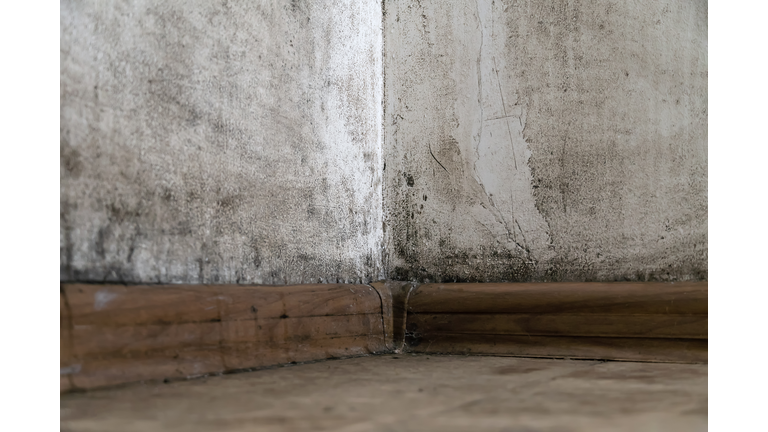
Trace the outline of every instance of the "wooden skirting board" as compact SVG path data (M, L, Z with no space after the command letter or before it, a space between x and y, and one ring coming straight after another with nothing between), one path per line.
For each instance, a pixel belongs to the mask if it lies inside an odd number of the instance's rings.
M391 348L386 345L382 316L382 304L379 293L367 285L328 284L288 286L187 285L141 286L66 284L61 286L61 391L93 388L143 380L184 378L274 365L385 352Z
M463 353L644 361L707 362L707 282L692 283L549 283L427 284L416 287L409 294L406 306L405 351L423 353Z
M707 361L707 283L559 283L415 284L407 282L388 281L364 285L330 284L283 286L201 285L154 285L142 286L75 284L61 284L60 342L61 391L82 390L146 380L179 379L298 362L394 352L501 355L699 363Z

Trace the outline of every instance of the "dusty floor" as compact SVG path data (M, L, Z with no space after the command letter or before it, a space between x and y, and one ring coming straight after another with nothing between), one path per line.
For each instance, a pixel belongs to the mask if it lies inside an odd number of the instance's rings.
M504 357L405 355L401 354L330 361L166 384L140 384L114 389L61 396L61 431L68 431L289 431L312 430L352 431L542 431L705 431L707 427L707 365L697 365L553 360Z

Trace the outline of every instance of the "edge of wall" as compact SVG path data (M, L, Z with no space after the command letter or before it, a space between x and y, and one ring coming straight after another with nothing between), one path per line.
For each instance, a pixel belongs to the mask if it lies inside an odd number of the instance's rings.
M707 283L458 283L417 285L409 282L384 281L366 285L329 284L282 286L200 285L148 285L60 284L60 392L85 390L147 380L177 380L302 362L396 352L455 354L503 355L533 357L698 363L707 363Z

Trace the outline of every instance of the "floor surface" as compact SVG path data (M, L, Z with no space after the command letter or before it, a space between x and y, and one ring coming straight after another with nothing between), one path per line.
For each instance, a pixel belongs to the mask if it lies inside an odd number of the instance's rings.
M113 389L61 395L61 431L298 431L313 430L346 431L497 431L513 432L554 431L707 431L707 365L582 361L473 356L435 356L401 354L329 361L171 383L136 384Z

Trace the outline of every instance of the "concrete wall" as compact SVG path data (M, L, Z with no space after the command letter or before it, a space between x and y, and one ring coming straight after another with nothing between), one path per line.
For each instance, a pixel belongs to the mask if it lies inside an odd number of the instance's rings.
M385 2L385 175L384 205L386 265L389 278L428 281L570 280L678 280L707 279L707 1L533 0L405 0Z
M699 1L389 0L381 1L122 1L108 2L68 0L61 3L61 281L240 283L362 282L382 278L428 281L604 280L682 280L707 278L707 2Z
M365 281L382 277L381 162L381 4L377 1L202 1L176 0L90 1L68 0L61 2L61 185L60 272L62 281L299 283L325 281Z

